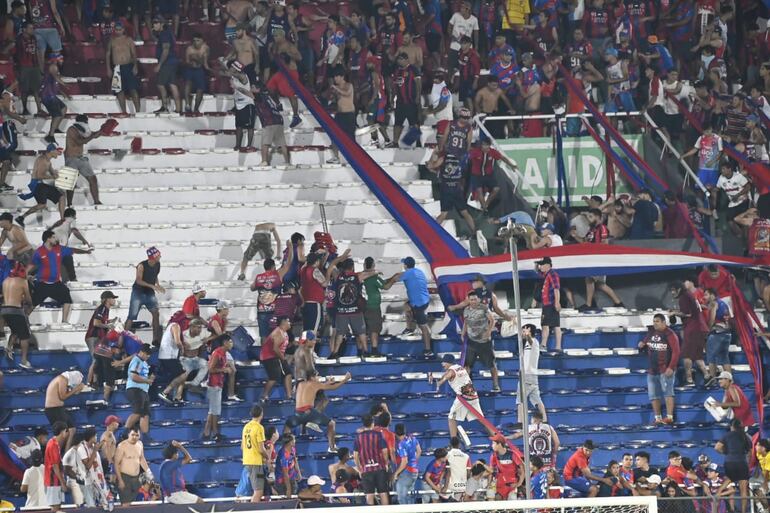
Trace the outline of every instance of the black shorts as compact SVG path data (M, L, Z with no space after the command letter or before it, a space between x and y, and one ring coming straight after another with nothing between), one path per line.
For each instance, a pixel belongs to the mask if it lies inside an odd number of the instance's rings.
M256 112L255 105L251 104L241 109L237 109L235 115L235 127L243 129L253 129L255 125L256 116Z
M272 358L262 361L262 362L269 380L274 381L282 381L284 377L290 374L285 362L278 358Z
M43 183L38 183L34 191L34 197L38 205L45 205L48 200L55 204L59 202L62 194L55 186Z
M459 85L459 98L461 102L465 102L467 100L473 101L475 97L476 92L473 86L473 80L469 81L461 81Z
M770 193L767 193L760 196L757 200L756 207L758 211L759 216L764 219L770 219Z
M133 71L134 64L127 64L123 65L120 65L121 87L121 93L138 92L140 87L140 83Z
M490 341L486 343L480 343L468 339L468 342L466 352L465 365L471 369L476 361L479 360L488 368L492 368L495 364L495 359L493 343Z
M664 125L667 130L669 134L676 137L683 131L683 114L665 114L664 121Z
M724 462L724 468L726 477L730 479L733 482L745 481L749 479L749 468L747 462Z
M67 426L67 428L74 428L75 425L69 413L63 405L59 407L54 407L44 408L44 412L52 427L56 422L64 422Z
M166 62L161 66L157 76L156 84L160 86L169 86L173 84L177 77L178 61L174 61L172 62Z
M251 85L258 84L258 79L255 64L251 63L243 67L243 73L247 76L249 80ZM261 58L262 48L266 48L261 46L260 51L260 56ZM268 60L261 60L260 58L260 62L268 62Z
M126 389L125 394L131 406L133 415L148 416L150 412L150 402L148 393L141 389L133 387Z
M57 97L55 96L42 100L42 102L49 114L53 117L62 117L66 108L65 104Z
M32 292L32 301L34 306L39 306L45 299L49 298L60 304L72 304L72 299L69 290L65 284L60 281L53 283L48 283L36 281Z
M384 470L378 470L373 472L364 472L361 476L361 488L363 492L368 494L377 493L388 493L390 490L388 473Z
M357 125L356 120L356 114L353 112L349 112L339 113L339 112L335 114L334 118L337 123L342 131L348 135L355 142Z
M287 427L292 428L299 426L303 426L308 423L314 423L320 426L327 426L332 421L329 417L320 412L317 409L313 408L305 412L296 413L287 419Z
M546 327L560 327L560 312L556 311L555 307L552 305L542 306L541 322L541 326Z
M428 320L426 312L429 302L424 305L420 306L411 306L412 316L415 323L419 326L428 324Z
M489 174L485 175L471 175L470 180L472 190L483 189L492 190L499 187L499 186L495 177L494 174Z
M429 52L433 53L441 51L441 44L442 38L441 34L435 33L428 33L425 38L426 46Z
M750 205L749 199L736 206L732 207L728 207L726 212L728 221L732 221L735 217L745 212L749 209Z
M183 368L179 359L159 359L161 375L166 377L167 379L172 380L179 376L185 372Z
M114 367L112 367L112 359L98 354L94 355L94 372L97 378L97 384L103 384L110 387L114 387L116 372Z
M418 126L419 122L418 109L416 104L411 104L409 105L398 103L395 109L395 127L401 127L406 119L410 126Z
M303 330L317 331L320 328L322 316L322 308L320 303L314 302L306 302L302 307Z
M452 186L445 183L439 183L440 212L449 212L456 210L462 212L467 210L467 205L465 193L462 184L458 183Z
M14 335L20 340L27 340L31 338L31 334L27 317L21 308L13 307L4 307L0 310L3 319L10 330L12 335Z

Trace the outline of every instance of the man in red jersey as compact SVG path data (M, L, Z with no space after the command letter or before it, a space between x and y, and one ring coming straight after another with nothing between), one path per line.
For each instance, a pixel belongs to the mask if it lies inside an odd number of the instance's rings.
M729 372L724 371L719 374L718 380L719 385L725 392L722 402L716 402L714 406L732 410L733 418L740 420L742 425L746 427L753 426L756 422L751 406L742 389L733 381L733 375Z
M286 352L289 342L289 337L288 332L291 328L291 320L286 316L281 316L276 320L277 326L267 338L263 339L260 354L260 360L268 376L268 380L265 385L261 398L261 402L269 399L270 393L276 382L283 382L287 397L290 399L293 397L292 390L292 376L286 358Z
M673 424L673 417L675 405L674 390L675 372L680 354L679 337L667 326L666 317L658 312L653 319L653 328L644 339L638 343L638 348L642 351L646 350L649 360L647 381L648 385L648 396L651 402L655 417L654 424ZM661 406L661 397L665 397L667 416L662 419Z
M516 457L508 446L506 439L502 434L498 434L491 438L493 451L490 462L490 466L494 469L496 476L496 500L508 500L516 498L516 494L518 489L524 481L524 469L520 458Z
M251 291L258 291L257 304L257 308L258 326L260 338L264 339L270 335L270 321L274 315L275 306L274 302L276 297L281 293L283 278L291 267L294 253L290 239L287 243L288 250L286 253L287 257L282 266L276 270L275 265L275 261L271 258L265 259L263 264L265 271L257 275L251 286Z
M725 302L732 312L731 290L735 283L735 277L723 267L716 264L709 264L698 276L698 284L701 289L714 289L717 293L718 298Z
M598 493L598 486L591 484L591 481L601 482L613 486L610 480L597 475L592 474L590 467L590 457L595 448L594 442L588 438L573 454L569 459L563 470L564 484L580 493L584 497L595 497Z
M61 445L68 437L68 431L66 423L62 422L56 422L53 426L53 432L54 436L48 440L45 450L44 461L44 483L46 490L46 499L53 512L59 511L64 500L64 495L67 490L66 482L63 474L61 452Z
M222 342L221 346L212 352L208 364L209 376L207 392L208 406L208 413L203 434L204 439L211 437L218 442L222 436L219 433L219 426L218 422L221 415L222 391L224 384L225 375L230 374L232 370L227 361L227 353L233 348L233 341L228 335Z
M205 288L202 284L195 283L192 288L192 294L186 298L183 304L182 310L188 320L195 318L200 317L199 301L207 296Z

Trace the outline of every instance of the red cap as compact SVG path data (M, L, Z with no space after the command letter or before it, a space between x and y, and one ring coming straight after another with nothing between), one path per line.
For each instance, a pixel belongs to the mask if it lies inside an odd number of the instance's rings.
M120 418L115 415L110 415L108 416L107 416L104 422L104 426L108 426L114 422L116 422L119 424L121 423Z
M506 439L503 435L498 433L494 436L489 438L491 441L496 442L503 444L507 444Z

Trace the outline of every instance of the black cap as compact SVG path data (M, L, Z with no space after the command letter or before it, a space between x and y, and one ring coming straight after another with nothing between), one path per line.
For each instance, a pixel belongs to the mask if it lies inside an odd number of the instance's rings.
M552 261L550 257L546 256L547 257L543 257L542 259L535 262L536 265L543 265L545 264L552 265Z
M590 438L583 443L583 447L587 449L592 450L596 449L596 447L594 443Z
M455 356L451 353L447 353L442 356L442 363L454 364L456 360Z
M150 344L146 343L144 344L143 344L139 350L139 351L149 355L152 353L152 347Z
M110 299L116 299L119 297L115 295L110 291L103 291L101 295L101 300Z

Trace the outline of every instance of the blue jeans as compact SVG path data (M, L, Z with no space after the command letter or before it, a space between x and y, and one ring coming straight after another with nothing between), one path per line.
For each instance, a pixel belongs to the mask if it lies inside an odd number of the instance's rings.
M258 331L261 339L265 340L269 336L272 331L270 325L270 321L274 316L274 312L260 312L257 314L258 322Z
M127 316L127 320L135 321L137 318L142 306L144 306L151 312L158 309L158 302L154 291L147 291L142 288L134 287L131 294L128 314Z
M708 363L718 365L730 364L729 355L729 346L731 341L732 335L730 331L726 331L720 333L712 332L708 335L706 348L707 360Z
M659 374L655 375L647 374L648 392L648 397L650 401L656 400L660 400L666 397L674 397L674 390L675 374L673 374L669 377L664 374Z
M417 480L418 474L404 470L399 475L396 481L396 491L399 504L415 504L415 498L413 493L416 480Z
M36 39L38 49L44 50L48 48L54 53L58 53L62 51L62 45L60 36L56 28L36 28L34 32Z

